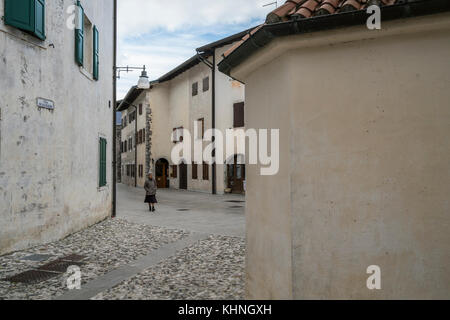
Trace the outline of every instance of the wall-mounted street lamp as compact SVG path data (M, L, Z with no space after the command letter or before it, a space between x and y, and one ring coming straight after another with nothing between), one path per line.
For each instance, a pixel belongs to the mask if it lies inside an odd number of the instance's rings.
M127 73L132 72L135 70L142 70L137 86L140 89L148 89L150 88L150 84L148 76L146 71L146 67L145 65L142 67L128 67L130 66L122 67L116 67L116 78L120 80L120 76L121 72L125 72Z

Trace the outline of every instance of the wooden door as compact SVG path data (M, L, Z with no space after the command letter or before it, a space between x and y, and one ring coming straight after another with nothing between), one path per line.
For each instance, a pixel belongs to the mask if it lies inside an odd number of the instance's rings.
M185 163L181 163L179 166L179 188L182 189L187 190L187 166Z
M158 160L155 167L156 171L155 177L156 179L158 189L159 188L167 188L168 186L168 182L167 184L168 178L168 161Z
M232 191L234 193L242 193L244 192L245 170L245 164L238 164L238 161L237 154L234 158L234 162L233 164L229 164L227 170L228 182L228 186Z

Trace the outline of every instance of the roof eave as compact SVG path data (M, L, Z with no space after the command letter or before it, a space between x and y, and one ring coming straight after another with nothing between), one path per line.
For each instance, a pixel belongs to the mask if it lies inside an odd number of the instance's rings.
M254 53L267 45L274 39L278 37L322 31L341 28L358 25L365 25L369 14L364 10L355 11L314 17L307 19L294 20L272 24L265 25L240 46L221 61L218 65L219 71L230 76L232 69L236 67L242 63ZM450 11L450 1L446 0L416 0L405 3L381 7L383 21L428 15Z

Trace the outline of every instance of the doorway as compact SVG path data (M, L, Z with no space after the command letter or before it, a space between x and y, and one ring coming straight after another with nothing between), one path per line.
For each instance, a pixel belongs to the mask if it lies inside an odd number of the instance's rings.
M227 164L227 180L228 188L234 193L240 194L244 193L245 170L245 164L243 160L238 155L234 155L232 162Z
M168 188L169 186L168 176L169 162L165 159L160 159L156 162L155 169L155 176L157 184L157 187L161 189Z
M187 164L183 161L179 166L179 188L185 190L187 190Z

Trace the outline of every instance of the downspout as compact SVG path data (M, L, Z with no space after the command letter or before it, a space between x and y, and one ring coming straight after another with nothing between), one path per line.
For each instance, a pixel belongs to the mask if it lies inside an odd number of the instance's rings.
M113 19L113 55L113 133L112 146L113 150L112 155L112 162L113 166L112 175L112 210L111 217L114 218L116 217L116 183L117 179L116 174L117 174L116 147L116 128L117 116L116 112L117 102L117 89L116 68L117 52L116 54L117 46L117 0L114 0Z
M134 106L135 110L135 131L134 140L135 158L135 172L134 170L135 178L135 188L137 188L137 175L138 171L137 162L137 139L138 133L137 128L138 110L137 106Z
M213 53L213 57L212 78L212 128L215 132L216 124L216 98L216 81L215 76L216 72L216 51L214 48ZM213 136L213 151L214 161L212 165L212 193L213 195L217 194L216 175L216 161L215 136Z
M202 62L212 70L212 91L211 89L212 95L212 129L215 130L216 126L216 98L215 100L216 94L216 81L215 77L216 71L216 60L215 53L216 55L215 48L212 52L213 60L212 65L208 61L203 58L201 53L197 50L198 59ZM215 159L212 165L212 193L213 195L217 194L217 176L216 172L217 168ZM213 147L213 157L215 158L216 154L215 145L215 135L212 139Z

